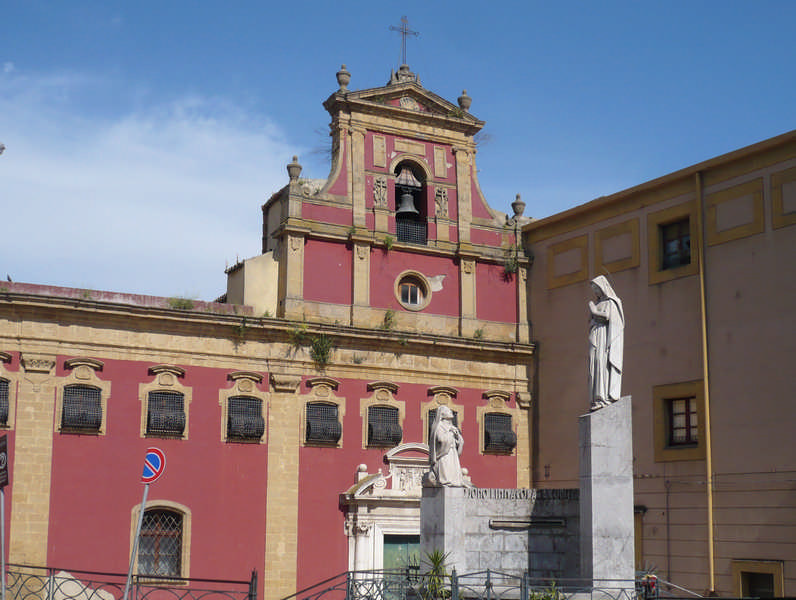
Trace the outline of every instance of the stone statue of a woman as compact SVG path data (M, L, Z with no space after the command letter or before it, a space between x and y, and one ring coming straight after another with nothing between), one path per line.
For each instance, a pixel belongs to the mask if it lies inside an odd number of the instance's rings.
M460 464L459 456L461 455L464 443L463 437L454 422L453 413L449 407L443 405L437 409L434 423L431 430L431 436L429 440L429 460L431 472L428 481L433 485L457 487L473 487L464 477Z
M621 386L623 355L624 313L622 303L605 277L601 275L591 280L591 286L596 296L596 301L589 301L590 320L589 341L589 375L591 410L596 410L618 400L621 395Z

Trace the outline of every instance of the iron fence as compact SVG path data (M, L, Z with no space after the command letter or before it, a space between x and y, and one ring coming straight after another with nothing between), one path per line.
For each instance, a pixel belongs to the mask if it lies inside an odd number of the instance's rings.
M344 572L298 592L283 600L635 600L641 596L634 588L633 582L621 581L604 581L598 588L583 580L551 579L533 579L526 573L516 575L489 570L459 575L455 572L441 577L420 573L416 567L401 570L355 571Z
M84 571L9 564L6 573L6 600L118 600L124 597L127 574ZM257 600L257 572L252 570L251 578L246 581L167 577L135 575L132 579L129 595L130 600Z

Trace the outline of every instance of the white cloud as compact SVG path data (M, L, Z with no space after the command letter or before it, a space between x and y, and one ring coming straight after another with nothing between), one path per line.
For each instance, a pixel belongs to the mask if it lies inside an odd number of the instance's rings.
M7 74L11 73L15 70L15 66L13 62L8 61L3 63L3 73Z
M17 281L161 295L188 295L210 300L225 290L224 263L260 253L261 220L260 204L288 181L284 166L298 150L287 145L282 134L266 118L220 100L194 96L102 118L89 113L85 99L108 82L92 77L65 73L37 77L8 75L0 78L0 130L7 149L0 159L0 199L5 233L0 238L0 273L8 272Z

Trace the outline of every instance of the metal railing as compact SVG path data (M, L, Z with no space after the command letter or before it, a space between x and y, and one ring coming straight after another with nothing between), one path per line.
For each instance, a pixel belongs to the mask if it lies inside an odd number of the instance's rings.
M350 571L342 573L289 596L283 600L635 600L639 596L630 581L630 588L627 581L603 581L601 586L595 587L585 580L565 579L532 579L527 572L519 576L492 570L488 570L460 575L455 572L440 578L434 578L415 569L404 570Z
M96 572L10 564L6 568L6 600L118 600L123 598L127 574ZM257 572L252 570L251 578L246 581L167 577L133 575L129 598L133 600L257 600Z

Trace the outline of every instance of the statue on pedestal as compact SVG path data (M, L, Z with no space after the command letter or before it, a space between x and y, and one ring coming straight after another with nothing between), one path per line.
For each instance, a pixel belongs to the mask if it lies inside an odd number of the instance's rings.
M612 403L621 398L621 387L623 356L624 318L622 303L605 277L601 275L591 280L591 286L596 296L596 301L589 301L590 320L589 341L589 379L590 407L593 412Z
M450 408L443 405L437 409L435 420L431 430L431 436L429 440L429 454L430 472L427 478L428 484L439 486L462 487L473 487L463 474L459 459L462 452L464 441L460 431L454 423L454 415Z

